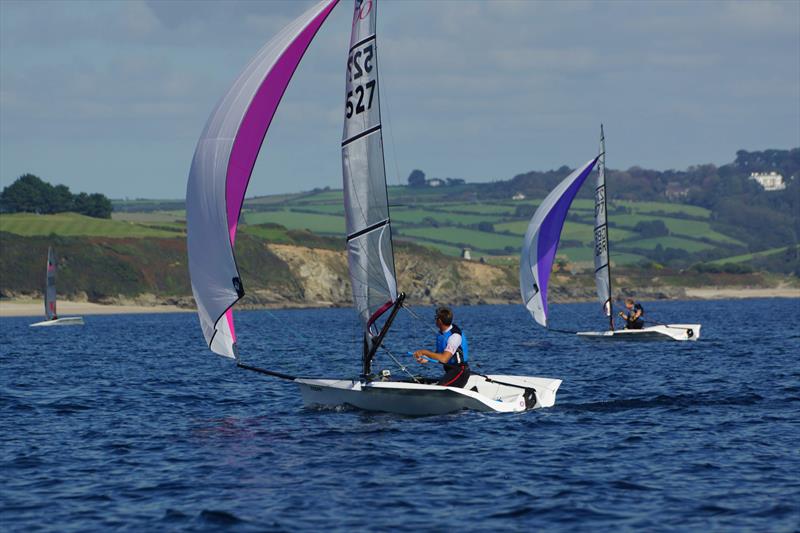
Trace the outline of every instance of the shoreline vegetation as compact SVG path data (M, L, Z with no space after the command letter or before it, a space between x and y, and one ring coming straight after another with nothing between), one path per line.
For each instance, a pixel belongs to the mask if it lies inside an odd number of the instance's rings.
M58 307L60 316L77 315L107 315L130 314L175 313L195 312L193 301L182 301L177 305L151 296L146 299L105 304L82 301L59 300ZM786 286L773 287L695 287L685 289L684 294L673 292L668 293L638 292L637 297L644 301L651 300L712 300L778 298L800 299L800 287ZM23 298L0 298L0 318L43 316L43 304L39 299ZM235 309L242 311L265 309L304 309L342 307L348 307L345 303L320 300L311 302L245 303ZM465 302L460 305L472 305L489 304L512 305L521 303L512 299L491 298L473 302ZM566 297L555 298L553 303L578 303L595 301L590 297ZM427 301L416 304L412 301L412 305L427 305Z

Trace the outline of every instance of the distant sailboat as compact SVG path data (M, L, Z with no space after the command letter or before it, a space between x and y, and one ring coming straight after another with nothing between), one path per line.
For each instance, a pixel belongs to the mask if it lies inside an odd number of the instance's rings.
M52 247L48 247L45 289L44 299L46 320L41 322L35 323L30 325L31 327L54 326L84 325L83 317L70 317L58 318L56 304L56 275L57 265Z
M350 405L367 410L413 415L439 414L464 409L509 412L552 406L561 380L521 376L482 376L474 373L464 388L443 387L423 378L392 379L388 370L374 375L371 364L406 297L397 291L381 131L376 34L376 0L356 0L348 55L344 130L341 144L349 268L354 300L363 328L362 372L359 378L330 379L297 377L240 363L231 308L245 294L233 254L238 216L252 169L271 119L285 89L306 48L338 0L325 0L313 7L276 36L257 54L211 115L196 150L187 188L188 251L192 286L204 335L213 353L237 359L237 366L297 383L306 406Z
M545 199L533 215L524 239L520 265L520 285L523 301L536 322L548 328L547 287L561 232L570 206L581 186L597 164L598 170L595 186L594 263L595 279L598 297L604 314L609 320L609 331L575 332L581 337L593 339L636 340L698 340L700 329L700 324L659 324L636 330L615 330L611 290L610 259L607 214L607 196L605 170L605 140L602 124L600 154L564 179Z

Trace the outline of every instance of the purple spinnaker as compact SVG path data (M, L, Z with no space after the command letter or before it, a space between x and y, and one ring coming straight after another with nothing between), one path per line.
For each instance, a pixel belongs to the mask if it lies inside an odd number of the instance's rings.
M520 289L524 305L540 325L547 327L547 315L548 311L547 298L549 277L556 254L562 229L570 206L581 186L591 172L599 158L595 158L573 172L555 187L541 203L534 214L529 225L524 239L520 261Z
M540 280L539 286L544 304L545 313L547 313L547 291L549 276L555 257L560 239L561 232L569 209L576 195L593 168L594 163L582 172L579 176L567 189L547 215L542 223L537 244L537 251L539 259L537 266Z

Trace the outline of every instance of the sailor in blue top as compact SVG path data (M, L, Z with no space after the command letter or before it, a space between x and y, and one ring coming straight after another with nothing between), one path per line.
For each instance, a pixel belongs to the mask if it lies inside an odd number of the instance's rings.
M463 387L467 382L470 376L470 370L467 363L468 357L468 345L466 336L458 326L453 323L453 313L448 307L438 307L435 317L436 326L439 331L437 335L435 351L421 350L414 351L414 356L419 363L425 364L430 359L437 361L443 365L445 373L438 383L439 385L455 387Z
M642 305L630 298L626 298L625 305L629 312L627 315L620 311L619 315L626 321L625 329L642 329L644 326L643 316L644 312Z

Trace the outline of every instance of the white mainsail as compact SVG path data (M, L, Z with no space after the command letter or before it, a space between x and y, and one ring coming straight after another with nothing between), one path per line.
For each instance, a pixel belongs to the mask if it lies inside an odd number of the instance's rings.
M322 0L287 26L263 47L246 67L213 111L197 144L188 180L186 201L187 219L187 242L191 283L204 336L212 351L223 356L236 357L236 339L231 308L245 294L234 255L234 245L239 215L253 167L274 114L286 88L306 49L338 0Z
M56 263L54 253L52 247L48 247L48 253L46 275L45 306L45 313L48 320L52 320L57 316L56 301Z
M376 36L376 0L356 0L352 22L352 31L347 66L346 95L342 147L343 182L349 268L355 307L359 314L367 339L377 334L375 321L397 301L397 290L382 141Z
M530 222L523 243L520 264L520 286L523 302L538 324L547 327L548 314L547 293L548 282L566 216L570 206L577 193L599 159L595 158L573 172L558 185L543 201L537 209Z
M594 257L595 277L598 297L606 316L611 317L612 313L611 286L609 256L606 183L605 172L605 141L602 123L601 126L600 154L598 165L598 172L594 192L595 206L594 242ZM613 317L610 321L610 326L613 331Z

